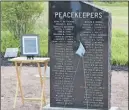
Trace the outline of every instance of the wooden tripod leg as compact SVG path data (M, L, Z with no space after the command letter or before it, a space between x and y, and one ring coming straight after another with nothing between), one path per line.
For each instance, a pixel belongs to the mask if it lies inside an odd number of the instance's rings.
M45 83L46 73L47 63L45 63L44 69L44 73L42 81L43 81L42 89L41 96L41 105L40 110L42 110L43 100L45 105L46 105L46 101L45 92Z
M20 64L20 68L18 68L18 66L17 62L15 62L16 70L18 82L18 87L19 85L21 96L22 102L24 105L24 98L23 94L21 81L20 76L21 69L22 63ZM18 93L18 90L17 91Z
M44 84L43 89L44 87L43 91L44 89L43 94L44 103L46 106L46 96L45 91L46 79L46 74L47 64L46 62L44 68L43 81Z
M43 102L43 94L44 88L42 86L41 97L41 103L40 110L42 110Z
M43 86L42 75L40 64L41 63L37 63L38 66L38 70L40 78L41 88Z
M37 63L38 67L39 77L40 75L41 88L41 105L40 110L42 110L43 100L43 95L42 97L43 93L42 94L43 90L43 84L42 75L40 63Z
M18 82L17 80L16 89L15 96L13 108L17 107L16 106L16 102L18 94ZM22 63L20 63L19 71L21 71Z

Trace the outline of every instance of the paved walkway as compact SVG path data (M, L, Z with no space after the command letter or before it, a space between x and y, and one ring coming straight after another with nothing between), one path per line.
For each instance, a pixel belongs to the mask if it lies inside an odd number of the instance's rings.
M111 102L112 106L117 106L121 108L123 110L128 110L128 72L126 71L112 71L112 98ZM5 66L1 67L1 110L13 110L13 103L15 91L16 83L16 78L15 67L3 67ZM22 70L22 81L24 93L25 97L40 97L40 92L41 90L39 77L36 77L37 73L37 68L35 67L23 67ZM36 102L28 102L23 105L22 105L20 97L18 97L17 102L16 110L39 110L39 106L40 104ZM46 90L47 94L47 101L49 104L49 86L50 88L49 81L49 77L47 80L47 86Z

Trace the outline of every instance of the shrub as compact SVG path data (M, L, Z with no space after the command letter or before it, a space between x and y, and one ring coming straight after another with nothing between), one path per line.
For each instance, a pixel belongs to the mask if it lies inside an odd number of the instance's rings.
M2 31L1 36L1 51L4 53L6 50L6 48L21 48L19 47L20 45L19 46L20 40L15 38L9 31Z
M17 2L3 2L1 3L2 11L2 29L7 30L11 32L15 38L20 37L24 34L27 34L29 32L33 32L34 28L34 25L37 20L41 14L44 9L43 3L41 2L31 2L19 1Z

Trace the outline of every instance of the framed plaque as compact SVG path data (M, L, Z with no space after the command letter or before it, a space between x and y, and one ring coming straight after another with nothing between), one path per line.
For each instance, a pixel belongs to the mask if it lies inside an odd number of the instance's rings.
M39 36L37 35L31 34L33 35L23 35L21 38L21 54L24 56L30 57L39 56L40 52L39 49L40 51L39 46Z

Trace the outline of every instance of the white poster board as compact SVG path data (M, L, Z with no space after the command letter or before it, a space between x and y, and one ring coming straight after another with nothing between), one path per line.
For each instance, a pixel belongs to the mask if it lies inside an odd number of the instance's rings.
M7 48L5 53L4 57L7 58L17 57L18 53L18 48Z

